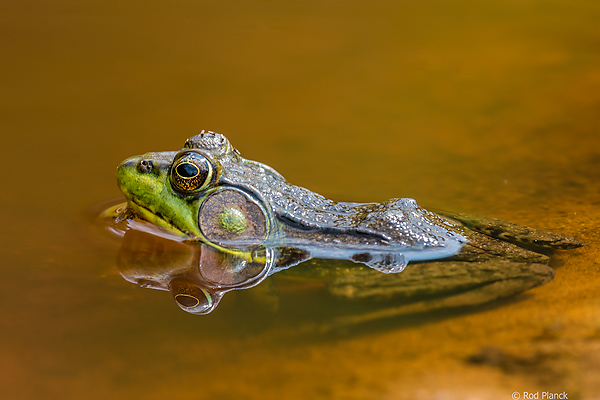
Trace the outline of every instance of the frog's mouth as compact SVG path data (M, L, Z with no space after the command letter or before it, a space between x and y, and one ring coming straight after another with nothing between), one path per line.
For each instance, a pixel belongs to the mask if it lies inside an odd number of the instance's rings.
M161 214L154 211L135 202L135 200L127 199L127 203L129 208L140 218L174 235L184 238L189 238L191 235L188 233L184 232L178 228L170 221Z

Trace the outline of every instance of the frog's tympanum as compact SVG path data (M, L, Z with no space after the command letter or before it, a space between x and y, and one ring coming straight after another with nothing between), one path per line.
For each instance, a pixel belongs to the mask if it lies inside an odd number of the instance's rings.
M363 266L350 267L351 263L331 263L331 267L300 267L285 271L288 276L308 276L325 280L329 293L340 298L388 301L393 307L371 313L363 319L450 307L478 304L517 293L550 281L555 275L549 264L548 249L567 249L582 246L580 242L569 236L545 232L490 218L424 210L412 198L392 199L383 203L353 203L332 201L308 190L291 184L269 166L243 158L223 135L205 131L187 140L181 151L149 153L127 159L117 168L117 181L128 202L116 212L115 223L126 221L133 230L154 232L172 239L174 248L165 253L160 244L151 245L130 239L127 251L122 251L118 263L123 277L144 286L171 291L178 305L184 310L198 314L206 314L214 309L225 292L255 286L268 276L312 258L350 260ZM170 254L157 263L147 261L159 254ZM412 266L399 275L408 263Z

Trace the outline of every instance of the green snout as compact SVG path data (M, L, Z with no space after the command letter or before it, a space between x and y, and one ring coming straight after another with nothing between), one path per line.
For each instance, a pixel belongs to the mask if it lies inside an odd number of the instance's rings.
M197 224L197 201L193 199L185 199L173 192L168 178L169 167L173 159L175 152L151 153L129 158L122 162L117 169L116 174L117 182L120 189L126 197L129 207L142 218L173 234L192 238L201 236Z

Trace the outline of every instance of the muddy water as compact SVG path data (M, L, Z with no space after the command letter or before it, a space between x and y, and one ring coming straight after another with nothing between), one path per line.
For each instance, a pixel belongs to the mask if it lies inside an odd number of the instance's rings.
M0 388L5 399L247 398L442 399L509 399L513 392L568 392L568 399L597 399L600 392L600 253L598 249L600 154L600 8L594 1L319 1L259 1L85 2L6 0L0 8L0 88L3 164L1 255ZM199 317L180 312L166 292L142 289L123 280L114 268L119 242L94 226L90 211L101 202L120 196L114 181L114 169L123 158L148 151L173 150L202 128L224 133L245 157L268 163L293 182L338 200L381 201L391 197L415 197L421 205L496 217L577 236L588 244L584 249L555 256L555 281L517 297L473 310L384 323L323 337L298 337L268 325L269 315L261 310L238 311L234 295L209 316Z

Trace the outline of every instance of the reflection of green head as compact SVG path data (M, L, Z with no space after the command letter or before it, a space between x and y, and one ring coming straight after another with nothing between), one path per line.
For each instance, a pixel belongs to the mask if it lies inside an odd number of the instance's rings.
M220 251L214 246L198 242L181 241L156 232L149 232L145 226L140 231L135 228L142 228L142 224L138 224L125 232L117 263L118 272L127 280L143 287L170 291L174 300L181 309L192 314L206 314L213 311L225 293L235 289L243 289L255 286L268 276L272 266L281 259L285 263L289 257L281 257L280 250L261 246L241 246Z

